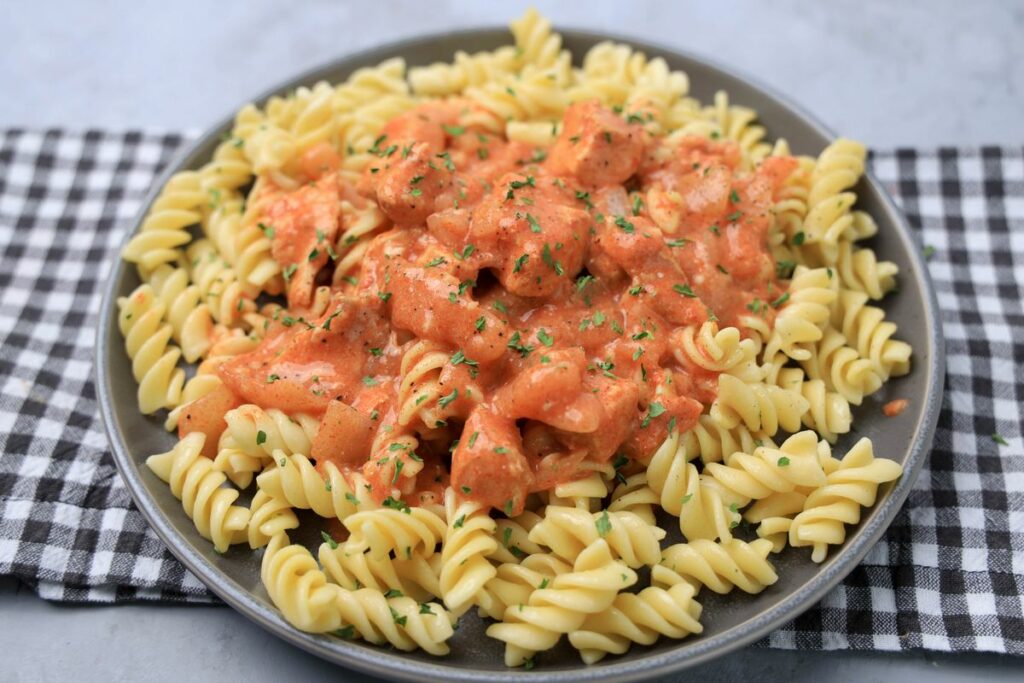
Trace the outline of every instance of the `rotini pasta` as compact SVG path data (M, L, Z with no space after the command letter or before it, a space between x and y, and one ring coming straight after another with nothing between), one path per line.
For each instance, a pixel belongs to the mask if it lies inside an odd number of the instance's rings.
M212 461L200 455L206 438L200 433L193 433L184 438L171 451L151 456L146 460L147 466L162 480L168 483L173 494L180 499L187 515L193 520L200 535L212 541L218 551L225 552L230 545L246 541L250 513L248 509L233 504L239 495L237 490L224 486L226 479L224 474L214 470Z
M880 227L856 203L867 152L859 143L839 138L816 157L795 157L785 140L771 141L755 111L721 91L707 104L690 97L688 76L626 44L596 43L576 65L550 21L531 9L511 24L511 44L409 69L400 57L355 72L341 84L320 81L242 108L206 164L171 176L122 252L144 282L117 305L142 413L160 415L178 445L146 461L218 551L243 542L262 552L261 583L285 620L298 629L443 656L461 617L472 611L493 621L486 633L504 645L507 665L526 666L565 636L587 664L643 644L701 634L699 591L759 593L778 580L768 554L808 546L819 563L901 469L861 440L840 460L831 451L887 380L910 371L912 350L875 302L896 290L898 268L867 246ZM321 542L316 551L294 542L319 517ZM686 542L667 544L664 515L674 516ZM252 487L250 503L238 504L240 490Z

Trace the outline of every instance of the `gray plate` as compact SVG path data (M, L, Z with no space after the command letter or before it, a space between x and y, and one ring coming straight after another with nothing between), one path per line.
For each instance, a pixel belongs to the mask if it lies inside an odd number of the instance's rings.
M945 364L935 296L917 245L905 221L879 183L869 175L858 185L859 207L869 211L881 228L872 245L882 257L900 266L900 292L884 301L888 316L900 325L900 337L914 344L913 371L891 382L854 412L856 431L840 442L839 453L861 436L871 436L878 455L901 461L906 471L899 481L882 489L877 503L822 565L811 563L808 549L789 549L772 558L781 579L759 595L702 593L704 634L681 641L662 640L652 647L633 647L625 656L611 656L594 666L585 668L567 645L540 656L535 671L509 670L502 665L502 644L484 636L485 623L467 614L453 641L452 655L439 659L304 633L291 628L273 607L259 581L259 553L240 545L220 556L197 533L172 493L143 464L147 455L169 449L174 441L157 419L140 416L136 406L136 387L116 322L116 299L139 285L135 270L118 260L111 274L99 320L96 365L101 409L117 465L137 505L169 549L215 593L252 620L295 645L334 662L388 678L461 681L584 680L629 680L660 675L707 661L760 638L810 608L855 567L894 519L930 450L941 401ZM776 93L696 56L635 40L571 30L562 32L566 46L578 59L595 43L609 38L628 43L690 75L692 95L708 103L718 89L726 89L734 103L755 107L772 138L788 138L795 153L817 155L834 136L814 118ZM356 69L399 54L412 66L450 59L456 49L475 51L509 43L511 37L505 29L487 29L415 39L348 56L276 87L258 100L324 79L338 83ZM223 132L230 130L231 119L225 119L184 152L157 182L127 233L133 234L160 187L172 172L198 167L208 159ZM910 406L899 418L883 418L879 407L889 399L910 397Z

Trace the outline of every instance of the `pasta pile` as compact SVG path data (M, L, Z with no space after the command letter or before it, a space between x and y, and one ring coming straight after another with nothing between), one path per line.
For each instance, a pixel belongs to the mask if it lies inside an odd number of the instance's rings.
M702 633L700 591L759 593L778 580L769 557L787 546L806 549L820 563L902 467L876 455L866 437L837 458L831 446L852 428L852 407L910 368L911 350L875 303L896 287L897 266L858 244L878 231L872 217L856 209L854 188L864 171L866 150L856 142L840 138L815 158L797 157L774 195L766 246L787 289L748 303L734 326L720 326L713 316L671 337L673 358L709 383L702 411L691 429L676 429L674 419L655 452L591 463L584 475L495 510L450 484L412 499L401 483L427 469L414 451L458 414L442 378L452 367L452 350L436 340L418 339L403 346L396 424L424 427L392 438L378 429L365 457L408 455L393 470L394 493L381 500L362 471L317 455L318 433L339 427L311 410L219 402L224 366L258 349L274 325L331 325L332 296L353 284L391 225L380 205L354 194L337 197L337 220L308 261L334 262L329 282L309 280L312 295L301 306L285 305L307 266L275 260L274 226L263 221L267 189L299 192L320 148L338 152L340 180L355 186L387 152L381 132L388 121L426 102L456 97L475 103L457 126L537 148L539 158L557 142L570 104L593 101L638 120L645 134L671 143L701 140L735 149L739 175L791 156L784 140L771 145L753 110L731 103L723 92L707 107L687 96L687 76L622 44L598 43L576 68L550 23L532 10L511 24L515 44L408 71L401 57L358 71L338 86L323 82L242 110L206 166L172 176L122 255L137 268L143 284L117 304L142 414L166 414L166 429L183 429L178 445L146 463L171 489L198 530L220 553L239 543L263 551L262 580L268 595L287 621L300 630L445 655L459 618L471 609L493 621L486 634L504 644L506 665L533 667L535 657L566 637L587 664L640 645ZM678 220L679 193L655 189L635 194L633 216L642 213L670 237ZM302 520L321 518L323 542L315 552L290 540ZM677 525L685 542L667 544L666 519ZM217 431L185 429L198 421L216 421ZM659 416L651 402L645 421Z

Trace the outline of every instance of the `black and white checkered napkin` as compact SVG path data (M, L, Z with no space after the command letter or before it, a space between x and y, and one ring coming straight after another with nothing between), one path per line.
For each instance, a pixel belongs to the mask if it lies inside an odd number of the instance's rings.
M1020 147L876 153L872 166L934 252L929 265L938 293L948 352L947 390L932 455L892 528L861 565L817 606L761 643L784 648L987 650L1024 654L1024 340L1024 151ZM46 599L69 601L175 600L212 601L216 599L170 555L134 507L110 457L98 415L91 366L101 284L116 256L125 229L159 170L185 142L180 135L40 132L4 131L0 157L0 574L17 576Z

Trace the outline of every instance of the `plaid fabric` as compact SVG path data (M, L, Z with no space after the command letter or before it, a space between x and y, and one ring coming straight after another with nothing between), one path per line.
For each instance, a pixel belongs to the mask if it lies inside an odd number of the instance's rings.
M1024 423L1020 408L1024 393L1024 149L982 149L884 152L873 156L873 169L903 207L924 243L935 247L930 266L938 291L948 349L947 390L932 456L887 536L855 571L818 606L760 643L785 648L986 650L1024 654ZM213 601L211 594L168 553L133 506L107 452L90 371L100 285L114 259L125 228L158 171L185 141L180 135L37 132L3 132L0 160L0 487L0 574L14 575L33 586L44 598L69 601L175 600ZM1009 444L995 443L996 432Z

